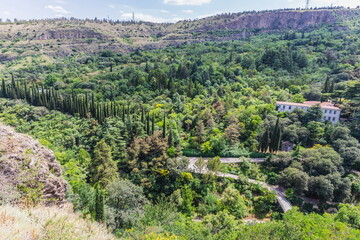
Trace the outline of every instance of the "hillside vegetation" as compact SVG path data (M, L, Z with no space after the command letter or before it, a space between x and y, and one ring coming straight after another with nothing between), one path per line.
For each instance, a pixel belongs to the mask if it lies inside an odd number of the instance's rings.
M66 199L85 218L106 224L116 237L126 239L357 239L359 235L360 165L360 39L358 9L269 12L223 15L195 21L174 24L112 23L104 21L56 20L3 23L0 28L28 27L28 35L19 34L19 40L14 40L11 34L4 38L4 59L13 59L3 63L0 72L0 122L15 127L18 132L29 135L51 150L63 169L63 176L69 184ZM340 123L323 122L323 112L318 104L306 111L300 109L278 113L275 101L289 101L300 103L307 101L330 101L342 110ZM145 31L155 35L160 31L173 34L188 34L191 29L191 40L181 39L186 44L164 43L166 36L156 35L155 47L151 50L138 42L130 42ZM249 179L265 182L285 189L285 196L294 207L284 214L277 203L275 193ZM195 162L196 173L189 171L187 155L201 157ZM117 40L112 41L115 27L130 29L127 36L119 34ZM242 158L238 164L221 164L220 157ZM282 141L290 142L295 146L291 152L280 152ZM22 45L39 47L39 54L29 51L20 53ZM235 178L218 177L219 172L237 174ZM115 49L119 42L131 52L125 53ZM260 163L251 163L250 157L264 158ZM239 38L237 30L247 28ZM65 49L67 54L59 54L58 49ZM200 174L204 167L212 171ZM246 224L251 221L264 222L260 224ZM36 37L29 35L36 28ZM216 37L209 41L210 32ZM51 27L59 31L49 33ZM133 30L135 26L146 30ZM202 157L210 158L206 163Z

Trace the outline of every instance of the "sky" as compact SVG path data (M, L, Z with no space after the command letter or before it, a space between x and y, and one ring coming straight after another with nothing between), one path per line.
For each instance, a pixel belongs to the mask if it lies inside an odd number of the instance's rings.
M92 18L96 17L100 19L107 18L115 20L131 20L134 12L136 20L155 22L175 22L180 20L201 18L222 13L229 13L253 10L262 10L305 7L306 0L0 0L0 17L4 22L7 18L12 20L15 18L20 20L29 19L39 19L61 17ZM360 5L360 0L310 0L310 7L336 6L355 7Z

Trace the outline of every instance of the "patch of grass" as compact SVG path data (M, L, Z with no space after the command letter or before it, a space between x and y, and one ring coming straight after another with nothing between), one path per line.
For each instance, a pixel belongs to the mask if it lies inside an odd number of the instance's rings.
M28 239L29 240L46 240L44 239L59 240L65 239L70 240L78 240L82 239L95 240L111 240L116 238L108 232L104 225L82 218L78 215L73 213L71 206L65 206L64 208L52 207L41 207L26 209L22 209L11 206L0 206L0 231L1 239L16 240Z

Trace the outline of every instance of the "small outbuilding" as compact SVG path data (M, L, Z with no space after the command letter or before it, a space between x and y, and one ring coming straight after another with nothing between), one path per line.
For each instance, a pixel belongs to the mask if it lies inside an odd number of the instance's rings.
M283 141L281 147L281 151L288 152L293 150L294 146L295 145L291 142L287 141Z

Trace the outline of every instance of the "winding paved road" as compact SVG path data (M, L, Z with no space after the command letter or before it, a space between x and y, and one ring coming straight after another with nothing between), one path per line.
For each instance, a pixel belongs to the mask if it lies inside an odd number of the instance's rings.
M292 206L290 202L286 199L285 194L285 189L279 186L270 185L266 183L259 181L251 179L247 179L251 183L258 184L266 188L271 191L273 191L276 193L276 197L279 204L284 212L288 211L288 210L292 209ZM202 174L203 174L209 171L205 169L201 171L197 170L195 166L195 162L200 158L194 157L189 157L189 163L188 168L190 171ZM236 163L241 162L244 160L237 158L220 158L221 162L226 164L231 163ZM235 179L239 179L238 175L223 173L218 173L217 176L220 177L226 177ZM258 163L264 162L264 159L256 158L252 159L251 158L249 162ZM204 158L205 161L207 161L207 158Z
M220 160L221 162L226 164L233 163L238 163L244 161L240 158L220 158ZM265 161L265 159L263 158L250 158L250 162L255 163L261 163ZM193 166L195 162L200 158L198 157L188 157L189 161L189 166ZM209 158L203 158L206 162Z

